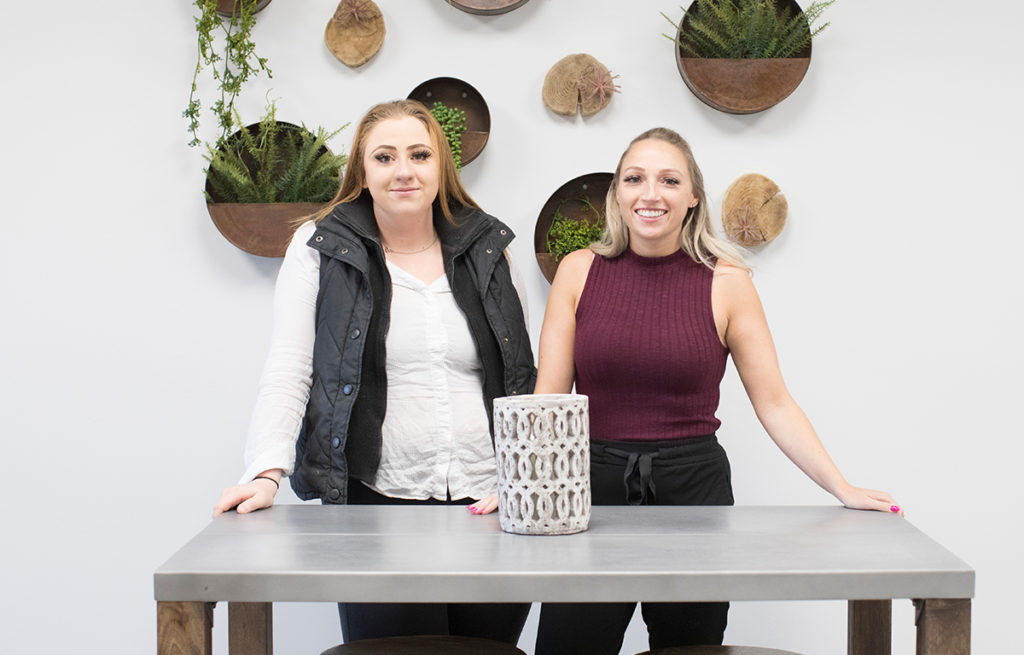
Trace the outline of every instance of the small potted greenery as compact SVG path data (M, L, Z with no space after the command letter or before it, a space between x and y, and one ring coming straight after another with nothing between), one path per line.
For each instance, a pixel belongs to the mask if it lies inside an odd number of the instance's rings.
M814 0L805 11L793 0L694 0L679 23L662 14L675 28L674 35L664 35L677 44L676 59L680 73L688 87L702 101L718 110L740 114L754 113L771 107L785 99L801 82L809 65L812 39L827 26L814 24L835 0Z
M276 103L270 101L265 115L258 124L242 127L217 147L207 145L206 196L211 217L220 231L231 243L250 253L268 257L282 256L296 226L296 220L315 212L334 196L339 186L340 172L348 160L344 154L334 155L325 145L346 126L330 132L319 126L315 131L276 120ZM235 112L234 121L241 124L239 116Z
M573 251L586 248L600 237L604 224L604 203L613 175L605 172L582 175L565 183L551 195L538 216L534 236L535 253L541 272L549 282L553 281L556 270L563 257Z

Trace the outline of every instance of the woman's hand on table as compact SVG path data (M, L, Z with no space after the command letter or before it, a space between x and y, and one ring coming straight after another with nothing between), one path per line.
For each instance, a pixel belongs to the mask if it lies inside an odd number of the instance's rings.
M497 494L492 494L481 499L467 506L470 512L474 514L488 514L494 512L498 506L498 498Z
M846 489L837 495L838 499L847 507L852 509L880 511L890 513L895 513L902 517L904 513L903 509L897 505L891 495L882 491L861 488L848 485Z
M271 472L264 472L250 482L225 488L213 509L213 516L215 517L233 508L240 514L244 514L271 506L273 503L280 484L280 474L275 475Z

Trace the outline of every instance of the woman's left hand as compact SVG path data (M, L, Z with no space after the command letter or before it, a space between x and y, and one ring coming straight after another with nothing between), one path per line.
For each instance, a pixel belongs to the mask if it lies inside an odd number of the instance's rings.
M488 514L494 512L498 506L498 498L497 494L492 494L477 501L467 506L470 512L474 514Z
M904 510L897 505L891 495L886 492L849 486L847 490L836 496L847 507L853 509L881 511L891 513L897 513L900 517L904 516Z

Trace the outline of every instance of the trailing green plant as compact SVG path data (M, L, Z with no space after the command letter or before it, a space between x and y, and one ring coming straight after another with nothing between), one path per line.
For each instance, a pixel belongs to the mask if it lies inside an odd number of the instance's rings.
M334 196L340 184L339 171L348 162L345 154L332 154L326 147L327 142L348 125L331 132L320 126L314 131L276 121L276 103L270 101L265 114L255 129L243 126L219 147L207 146L207 201L257 203L280 202L326 202ZM234 121L242 123L236 111Z
M663 35L679 45L687 56L702 58L785 58L797 56L810 44L812 39L831 23L813 26L825 10L837 0L815 0L803 11L794 12L788 7L777 7L775 0L696 0L689 11L684 9L685 30L679 31L679 24L662 12L663 17L676 29L675 36Z
M462 109L455 107L449 107L437 100L430 109L431 114L438 120L449 144L457 170L461 170L462 164L462 135L467 130L465 113Z
M189 145L194 147L201 142L198 136L199 120L202 107L198 95L198 80L203 70L208 67L218 86L220 95L209 110L216 116L220 131L217 141L218 146L222 145L235 126L234 103L244 83L264 71L269 78L273 75L267 64L267 59L257 56L251 34L255 21L256 0L235 0L233 14L227 19L216 12L217 0L194 0L193 4L200 11L199 16L194 18L196 28L198 54L188 104L182 115L189 120L188 131L192 137ZM216 38L218 31L221 35L222 49L217 49Z
M600 238L603 228L604 218L602 213L590 200L586 195L581 195L576 201L585 208L593 212L596 218L596 222L591 222L585 219L576 219L563 214L561 205L555 211L547 236L547 249L556 262L561 260L564 256L574 251L586 248L592 243Z

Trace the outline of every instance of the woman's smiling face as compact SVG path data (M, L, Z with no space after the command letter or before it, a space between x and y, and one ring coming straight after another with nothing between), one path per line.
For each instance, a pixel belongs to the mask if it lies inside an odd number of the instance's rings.
M654 257L672 254L680 247L679 237L683 223L689 211L699 201L694 195L687 160L681 151L671 144L659 139L645 139L634 144L623 158L616 190L616 197L621 215L630 236L630 249L641 256Z
M385 120L376 125L367 135L364 153L365 186L371 194L376 215L394 218L405 215L429 213L438 194L439 178L439 166L436 146L432 141L425 125L416 118L408 116L400 118Z

